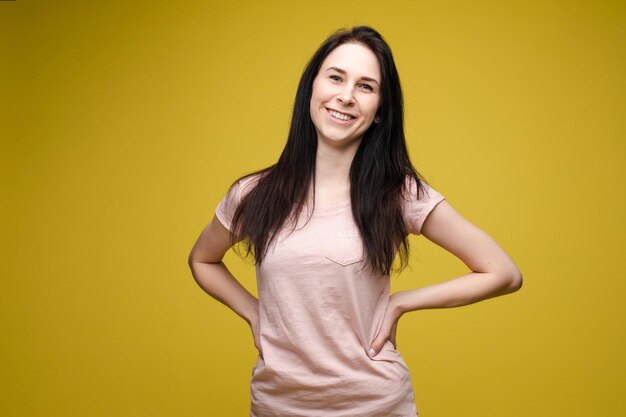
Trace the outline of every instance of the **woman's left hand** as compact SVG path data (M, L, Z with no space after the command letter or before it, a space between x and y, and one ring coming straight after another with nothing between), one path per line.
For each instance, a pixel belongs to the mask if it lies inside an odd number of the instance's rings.
M395 293L390 296L389 303L385 313L382 325L378 333L375 337L370 348L369 356L372 357L378 354L387 340L391 341L394 347L397 348L396 337L398 321L402 314L398 301L399 293Z

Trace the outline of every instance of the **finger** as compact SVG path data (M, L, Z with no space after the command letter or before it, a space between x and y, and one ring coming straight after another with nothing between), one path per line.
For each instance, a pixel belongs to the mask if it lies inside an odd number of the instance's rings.
M368 352L368 355L371 357L376 356L380 351L382 348L386 340L388 340L389 336L389 332L385 331L381 330L372 343Z

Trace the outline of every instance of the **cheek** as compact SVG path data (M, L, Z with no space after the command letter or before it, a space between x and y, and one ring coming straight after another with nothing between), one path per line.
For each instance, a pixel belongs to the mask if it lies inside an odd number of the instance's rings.
M314 81L312 88L312 96L319 102L323 102L332 99L337 92L337 86L333 84L322 78Z
M318 96L323 86L322 85L319 78L315 78L312 85L312 95L313 97Z
M318 96L314 93L315 94L312 94L310 101L310 109L312 113L317 107L318 109L319 105L320 101Z
M367 111L373 118L378 111L379 109L379 104L380 102L378 98L374 98L368 102L367 105Z

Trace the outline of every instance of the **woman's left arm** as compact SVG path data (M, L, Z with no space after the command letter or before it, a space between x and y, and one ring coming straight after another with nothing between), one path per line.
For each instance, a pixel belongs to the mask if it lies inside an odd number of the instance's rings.
M459 258L472 272L451 280L407 291L396 292L391 297L383 324L372 345L373 354L381 349L386 340L393 334L395 340L395 327L399 318L406 312L425 309L446 308L467 305L486 299L514 292L522 287L522 276L519 269L503 249L487 234L461 216L447 201L443 200L430 212L421 229L421 234Z

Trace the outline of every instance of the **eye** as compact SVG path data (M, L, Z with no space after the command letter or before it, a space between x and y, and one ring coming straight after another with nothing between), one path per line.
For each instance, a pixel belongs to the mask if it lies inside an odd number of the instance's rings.
M342 80L340 76L336 75L330 75L329 78L334 81L340 81Z
M373 91L373 87L371 85L367 84L361 84L361 87L369 91Z

